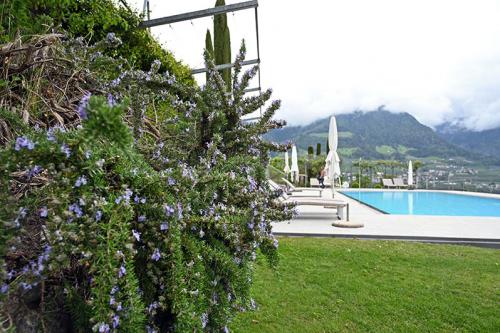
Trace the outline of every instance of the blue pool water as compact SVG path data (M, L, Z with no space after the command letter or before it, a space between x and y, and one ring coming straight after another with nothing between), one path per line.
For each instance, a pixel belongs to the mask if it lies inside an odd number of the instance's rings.
M469 195L455 194L431 191L344 191L343 194L352 198L360 201L389 214L416 215L468 216L487 216L500 217L500 199L481 197Z

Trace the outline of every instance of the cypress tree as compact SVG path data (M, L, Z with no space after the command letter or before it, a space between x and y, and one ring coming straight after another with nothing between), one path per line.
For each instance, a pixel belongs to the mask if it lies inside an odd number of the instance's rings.
M314 150L312 146L308 146L308 155L313 155L314 154Z
M229 29L227 25L227 14L221 14L215 15L214 22L214 56L216 65L231 63L231 55L230 34ZM231 89L231 68L220 71L222 77L226 83L228 91L232 90ZM215 6L225 6L225 0L217 0Z
M316 151L316 155L318 156L321 155L321 143L317 143Z
M209 29L207 29L205 43L205 49L207 52L211 60L212 59L213 61L214 57L214 48L213 46L211 34ZM206 75L207 81L208 81L209 76L208 71Z

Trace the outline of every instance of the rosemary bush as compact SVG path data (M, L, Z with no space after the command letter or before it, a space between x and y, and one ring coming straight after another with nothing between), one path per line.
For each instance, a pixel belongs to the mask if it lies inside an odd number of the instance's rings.
M37 319L32 329L46 329L54 320L53 312L67 312L73 330L105 332L160 332L227 331L227 324L235 312L255 307L249 292L252 281L253 263L259 250L273 264L277 259L277 241L271 233L270 222L291 218L293 207L276 201L277 194L267 186L265 171L270 150L283 150L287 147L263 141L262 135L270 129L283 126L284 122L271 120L280 102L271 102L259 121L244 123L242 117L263 107L272 95L270 89L259 96L245 97L243 92L256 71L256 67L241 75L241 64L246 54L243 44L234 69L232 94L227 94L224 82L208 57L209 79L205 87L199 88L178 81L170 73L159 73L160 63L155 61L148 72L131 69L107 73L106 68L122 68L123 59L114 59L97 52L94 47L70 42L61 48L79 55L74 59L91 76L93 89L85 91L66 122L55 126L53 120L30 115L28 123L22 121L22 112L11 106L16 102L5 103L0 115L10 137L4 136L0 150L1 287L2 317L12 318L12 325L21 325L24 319L12 304L26 301L28 295L35 299ZM11 76L5 81L8 86L15 86L17 81Z

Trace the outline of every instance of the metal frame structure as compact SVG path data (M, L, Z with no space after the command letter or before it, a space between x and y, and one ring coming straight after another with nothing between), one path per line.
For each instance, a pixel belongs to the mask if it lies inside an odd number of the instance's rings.
M259 39L258 16L258 0L247 1L238 3L185 13L154 19L150 19L149 0L144 0L144 5L143 10L148 20L141 22L140 27L143 28L149 28L174 23L222 14L241 10L254 9L255 13L256 40L257 42L257 59L248 60L243 62L243 66L249 65L260 64L260 50ZM258 87L246 89L245 92L261 92L261 85L260 66L258 72ZM215 66L215 69L220 70L234 67L233 62L228 64L222 64ZM191 69L191 73L194 75L208 72L208 68Z

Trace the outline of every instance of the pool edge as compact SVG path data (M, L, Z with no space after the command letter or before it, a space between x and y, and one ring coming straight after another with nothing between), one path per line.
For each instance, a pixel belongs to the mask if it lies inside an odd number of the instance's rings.
M387 215L391 215L391 214L374 206L373 206L355 198L350 195L346 194L345 192L339 191L340 194L344 195L353 200L358 202L359 203L371 208L383 214ZM354 192L353 190L352 192ZM392 215L394 215L393 213Z

